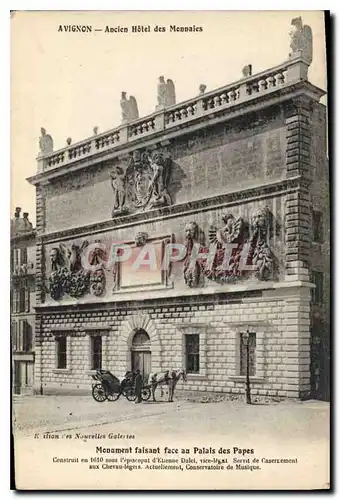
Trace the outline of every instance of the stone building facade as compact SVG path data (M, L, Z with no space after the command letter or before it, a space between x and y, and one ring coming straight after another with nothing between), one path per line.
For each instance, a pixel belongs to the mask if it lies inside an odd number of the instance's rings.
M153 114L123 124L116 128L54 152L42 152L38 158L38 173L28 180L36 186L37 212L36 356L35 382L36 391L44 394L89 391L93 370L102 366L121 378L128 369L140 368L144 375L169 369L186 369L188 381L178 383L179 390L238 394L244 391L245 371L244 333L251 336L250 369L252 393L287 398L301 398L310 395L320 370L311 375L311 339L320 335L315 319L315 307L324 321L323 339L327 336L328 300L328 166L326 160L326 111L319 101L325 93L307 80L309 60L302 51L295 51L283 64L181 103L157 108ZM131 249L130 260L109 262L115 244L124 244ZM162 268L169 244L178 244L178 252L185 248L182 258L173 252L171 266ZM228 270L221 269L225 243L234 245ZM240 257L245 246L248 250L246 263L253 269L243 273L240 269ZM150 260L153 251L157 265L142 265L136 270L133 263L139 259ZM323 275L323 290L313 284L316 270ZM206 257L211 245L217 252L209 265ZM194 251L199 252L197 261L191 260Z
M35 231L28 218L29 214L25 212L21 218L20 214L22 209L18 207L11 222L11 335L12 357L12 389L14 394L32 394L34 389L34 337L35 329L34 325L35 315L34 309L35 305Z

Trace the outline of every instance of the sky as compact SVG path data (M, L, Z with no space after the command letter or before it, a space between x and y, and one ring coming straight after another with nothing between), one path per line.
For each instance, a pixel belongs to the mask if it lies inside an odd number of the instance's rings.
M117 127L121 124L120 95L123 90L137 99L140 117L152 113L156 106L158 76L170 78L175 82L177 103L198 95L198 86L203 82L209 91L240 79L243 66L252 64L254 74L278 65L288 59L290 39L289 35L291 19L301 15L304 23L311 26L313 33L313 61L309 70L309 80L318 87L326 90L325 42L323 12L314 11L244 11L134 12L94 11L84 12L33 11L14 13L11 22L11 214L17 206L30 213L30 219L35 225L35 189L25 179L35 174L37 169L36 159L41 126L54 138L54 151L65 146L67 137L71 137L73 143L91 136L94 125L102 132ZM58 31L58 26L84 24L99 28L125 26L131 31L132 25L151 26L151 33L116 33L94 32L89 34ZM203 32L187 33L170 33L168 27L173 24L180 26L203 26ZM154 25L167 27L167 32L153 32Z

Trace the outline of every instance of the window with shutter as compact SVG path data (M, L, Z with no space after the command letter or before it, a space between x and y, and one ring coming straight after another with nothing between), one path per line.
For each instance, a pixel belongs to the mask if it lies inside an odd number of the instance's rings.
M19 312L25 312L25 299L26 297L25 288L21 288L19 292Z
M28 287L26 288L25 289L25 312L29 312L30 310L30 288Z
M13 301L14 307L13 311L14 313L18 313L20 310L20 294L19 290L14 290L13 293Z
M27 264L27 248L22 248L20 252L20 265L25 264Z

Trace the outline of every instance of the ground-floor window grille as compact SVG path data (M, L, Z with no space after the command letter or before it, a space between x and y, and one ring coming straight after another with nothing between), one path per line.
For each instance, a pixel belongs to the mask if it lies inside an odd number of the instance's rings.
M97 370L101 369L102 365L102 337L99 335L95 336L91 336L90 341L91 339L91 370Z
M199 334L185 334L185 369L187 373L199 373Z
M248 341L249 349L249 375L254 376L256 372L256 332L249 332L248 334L240 333L240 376L246 376L247 366L247 349L246 344ZM246 340L246 335L249 335L247 342Z
M67 367L67 338L66 336L63 336L56 338L56 368L59 369L66 369Z

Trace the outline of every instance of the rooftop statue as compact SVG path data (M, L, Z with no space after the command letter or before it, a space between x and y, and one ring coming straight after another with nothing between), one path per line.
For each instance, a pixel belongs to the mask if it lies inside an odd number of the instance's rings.
M156 109L160 109L166 107L176 104L176 99L174 82L170 79L167 79L167 82L165 82L164 76L159 76L159 82L157 88L157 104Z
M137 102L134 96L130 96L129 100L126 97L126 92L122 92L121 97L120 106L121 104L122 116L122 123L126 123L134 120L139 118L139 114L138 109Z
M199 91L200 95L204 94L206 90L207 86L204 84L200 84L199 89Z
M39 147L40 151L39 152L39 156L43 156L49 153L53 152L53 140L51 136L52 135L46 134L46 130L43 128L41 128L41 136L39 140Z
M72 142L72 138L70 137L69 136L66 140L67 147L68 146L70 146Z
M302 18L298 17L291 20L291 25L293 28L290 32L291 40L290 47L292 51L289 58L298 57L300 54L310 66L313 56L313 40L311 27L307 25L303 25Z

